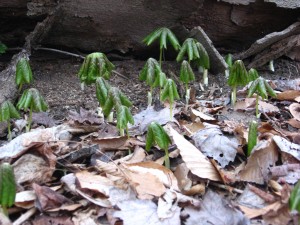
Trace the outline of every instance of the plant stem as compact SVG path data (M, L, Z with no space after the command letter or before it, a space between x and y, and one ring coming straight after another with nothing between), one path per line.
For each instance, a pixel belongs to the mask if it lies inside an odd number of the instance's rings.
M11 131L11 127L10 120L7 121L8 133L8 140L10 141L12 138Z
M152 104L152 93L153 89L154 88L150 87L150 91L148 93L148 106L151 106Z
M124 129L120 129L120 136L124 136Z
M22 89L22 86L24 85L20 84L18 91L20 93Z
M170 162L168 149L165 149L165 165L169 170L170 168Z
M32 112L33 106L31 103L30 109L28 121L28 124L26 128L26 132L29 132L31 128L32 118Z
M109 121L107 122L113 122L113 115L114 115L112 111L108 116L107 120Z
M128 124L127 124L125 129L126 129L127 138L129 139L130 137L128 129Z
M2 210L4 215L8 216L8 210L6 206L2 205L1 204Z
M81 84L81 90L84 91L85 89L85 85L83 81Z
M232 106L235 106L236 100L236 94L237 88L235 85L232 89L231 98L231 102Z
M208 86L208 70L204 68L203 75L203 82L205 86Z
M259 109L258 105L259 101L259 96L257 93L256 98L256 117L259 118Z
M185 95L186 99L186 109L188 105L189 104L190 94L190 88L189 90L187 83L186 85L186 97Z
M160 55L159 57L160 69L162 65L162 55L163 49L160 49Z

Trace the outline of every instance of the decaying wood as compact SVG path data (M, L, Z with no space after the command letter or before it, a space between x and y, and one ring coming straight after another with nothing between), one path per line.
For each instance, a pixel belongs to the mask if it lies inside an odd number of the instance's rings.
M206 50L208 54L210 59L211 71L215 73L216 74L220 73L224 73L225 71L228 67L224 59L223 58L214 46L211 40L210 39L201 27L197 26L199 27L196 27L191 31L190 36L196 39L203 45Z
M275 43L286 38L291 36L295 34L299 34L300 32L300 22L296 22L287 28L282 31L278 32L273 32L258 40L253 43L250 48L245 51L235 55L234 58L236 59L240 59L242 60L251 56L257 54L270 46Z

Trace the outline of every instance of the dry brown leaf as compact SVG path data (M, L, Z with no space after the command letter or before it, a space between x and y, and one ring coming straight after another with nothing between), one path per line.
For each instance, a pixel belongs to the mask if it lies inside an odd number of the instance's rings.
M275 135L274 137L273 135L273 139L278 147L279 147L280 151L288 154L292 156L298 160L299 163L300 161L300 145L293 143L280 136Z
M204 178L216 181L220 181L221 180L219 175L217 171L205 155L204 155L192 144L170 126L167 125L166 127L169 131L169 133L173 140L179 150L183 160L186 164L186 165L193 174L201 178Z
M183 126L190 136L191 135L192 135L199 130L205 128L205 127L202 122L195 122L193 123L192 123L184 125Z
M292 118L288 120L287 123L293 127L299 129L300 129L300 121L299 121L294 118Z
M36 196L34 191L30 190L26 191L19 192L17 193L15 199L15 206L17 206L21 208L29 209L33 207L34 205L34 201L36 200Z
M192 114L196 117L199 117L201 120L206 121L216 121L216 120L215 118L208 115L204 113L194 109L191 109Z
M278 107L277 107L272 104L268 103L264 101L259 101L259 106L258 104L259 111L265 113L269 114L274 113L278 113L279 111Z
M74 224L71 219L71 217L67 216L53 216L39 215L41 216L37 216L32 222L32 225L46 225L44 224L58 225L62 224L67 225L74 225Z
M92 142L93 143L99 144L99 148L101 149L108 150L112 149L114 150L119 149L123 147L125 148L124 146L127 140L127 136L121 136L117 137L113 137L97 138L93 139Z
M284 91L280 93L278 93L276 98L279 100L283 101L285 100L289 101L293 101L296 99L294 98L300 97L300 91L298 90L287 90L285 91Z
M247 161L247 163L245 167L239 174L241 180L260 184L264 184L267 181L268 177L269 168L273 166L274 166L278 159L278 151L277 147L275 143L272 139L268 139L270 140L265 140L261 141L256 145Z
M300 104L298 103L292 103L289 107L290 112L296 120L300 121Z
M79 123L97 124L101 124L103 122L103 118L99 118L99 116L94 112L87 110L86 110L81 107L80 106L80 111L79 113L75 111L69 111L69 118Z

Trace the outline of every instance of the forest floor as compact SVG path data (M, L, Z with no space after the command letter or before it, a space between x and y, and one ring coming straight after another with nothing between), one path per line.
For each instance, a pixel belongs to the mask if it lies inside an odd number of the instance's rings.
M145 127L139 131L131 130L131 138L127 140L117 135L115 123L108 124L103 132L102 122L96 126L88 122L94 121L98 105L94 85L88 86L82 91L77 74L82 63L80 59L50 53L44 54L39 53L32 56L30 62L34 76L34 82L30 86L38 89L49 105L49 119L58 125L67 124L65 128L53 129L51 134L39 132L40 125L51 127L43 116L35 120L33 128L38 128L23 138L23 142L32 139L36 142L25 148L19 146L18 138L22 139L23 132L15 131L16 138L9 143L4 136L0 144L0 160L2 149L20 149L12 155L17 181L21 184L17 191L25 195L17 196L15 207L10 210L11 220L27 221L20 217L26 210L29 215L27 219L35 224L119 224L157 224L199 224L200 220L206 220L210 224L286 224L295 224L298 216L288 211L288 194L299 179L300 166L300 155L299 118L289 111L289 105L297 103L290 97L283 96L281 100L270 99L261 104L262 113L260 119L256 119L253 101L246 98L247 90L239 92L237 105L233 108L230 104L230 89L224 74L210 75L208 88L200 85L202 78L200 72L195 72L196 80L192 85L191 105L185 110L183 98L177 101L174 118L169 119L169 110L163 115L147 109L147 95L148 87L137 78L145 62L133 59L111 62L116 66L115 70L125 77L113 73L109 81L111 85L119 88L133 103L132 114L136 116L144 112L141 117L156 120L163 125L169 122L165 127L172 139L172 144L169 149L171 160L171 171L162 166L164 160L162 152L155 147L145 154ZM300 64L286 58L275 60L275 72L270 72L266 66L259 71L260 75L269 80L282 92L290 90L300 91ZM247 159L246 155L248 130L249 123L255 119L259 122L259 145ZM167 75L176 81L180 95L184 97L184 87L178 83L180 65L172 61L165 61L162 66ZM59 129L70 130L73 138L65 143L52 138L58 134ZM287 173L283 177L270 169L285 166L290 166ZM155 101L155 110L162 112L164 107ZM290 150L283 150L279 143L290 146ZM40 159L25 158L32 154ZM80 112L80 107L93 113ZM143 120L134 126L142 127ZM44 213L38 216L37 209ZM5 64L0 64L0 68L4 68ZM70 113L76 111L77 115Z

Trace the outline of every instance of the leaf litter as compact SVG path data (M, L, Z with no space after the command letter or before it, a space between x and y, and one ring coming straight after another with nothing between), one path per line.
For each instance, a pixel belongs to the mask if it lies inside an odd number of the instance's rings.
M279 81L274 83L280 85L281 93L278 98L258 103L261 114L256 145L247 159L246 155L249 121L254 119L254 100L240 97L236 107L232 108L222 103L224 96L214 99L214 102L221 102L221 106L199 101L184 109L178 104L173 111L174 118L170 118L170 113L168 107L158 110L150 107L134 116L135 124L130 127L130 138L118 136L115 122L107 123L96 113L81 108L79 113L72 111L68 120L60 125L46 114L35 115L34 123L41 126L27 133L21 133L22 129L15 128L18 136L0 147L0 160L10 162L14 167L18 188L15 204L9 211L11 220L16 224L25 224L27 220L34 224L79 224L236 224L293 224L298 215L288 211L288 201L292 188L300 180L299 109L299 90L292 90L294 83L290 82L288 87L282 85ZM145 138L148 125L154 121L162 125L172 140L169 150L172 168L168 169L164 166L164 152L155 145L149 152L145 152ZM0 212L0 223L10 224ZM239 120L232 119L236 115L245 115ZM220 116L223 112L228 118L224 119Z

